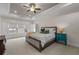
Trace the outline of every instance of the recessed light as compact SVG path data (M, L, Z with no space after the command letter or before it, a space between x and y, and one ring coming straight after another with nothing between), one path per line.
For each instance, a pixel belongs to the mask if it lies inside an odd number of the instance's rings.
M15 13L17 13L16 9L14 12Z

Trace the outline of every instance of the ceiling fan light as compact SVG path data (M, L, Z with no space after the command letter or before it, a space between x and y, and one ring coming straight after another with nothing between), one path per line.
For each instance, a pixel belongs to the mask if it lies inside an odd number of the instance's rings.
M31 7L30 11L34 11L36 9L32 8Z
M30 9L30 11L35 11L35 7L33 5Z

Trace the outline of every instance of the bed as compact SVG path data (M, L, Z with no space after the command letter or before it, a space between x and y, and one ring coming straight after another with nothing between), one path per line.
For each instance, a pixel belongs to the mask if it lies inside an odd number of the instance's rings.
M26 38L26 42L27 42L32 46L38 50L40 52L44 50L44 49L50 45L55 42L55 36L57 35L55 35L57 32L57 27L41 27L40 31L41 30L43 29L41 28L44 28L44 32L39 31L41 32L30 33L30 35L27 35ZM48 33L47 31L50 30L49 32L51 33ZM46 30L46 31L45 32L45 30Z

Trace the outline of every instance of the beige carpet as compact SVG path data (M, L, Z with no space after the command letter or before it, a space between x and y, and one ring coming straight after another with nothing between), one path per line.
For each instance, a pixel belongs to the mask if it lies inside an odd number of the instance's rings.
M8 40L6 44L6 50L5 55L74 55L72 54L77 55L79 55L79 48L71 47L66 46L59 44L55 43L48 47L40 53L41 52L39 52L34 48L27 43L25 42L25 38L23 37L21 38L17 38Z

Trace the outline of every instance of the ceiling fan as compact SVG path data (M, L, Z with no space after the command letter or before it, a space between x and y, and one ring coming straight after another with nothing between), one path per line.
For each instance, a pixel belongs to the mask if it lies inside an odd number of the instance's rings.
M32 11L32 12L36 13L37 10L41 10L41 8L36 8L36 4L35 3L31 3L27 5L23 5L23 7L28 8L27 11L28 12Z

